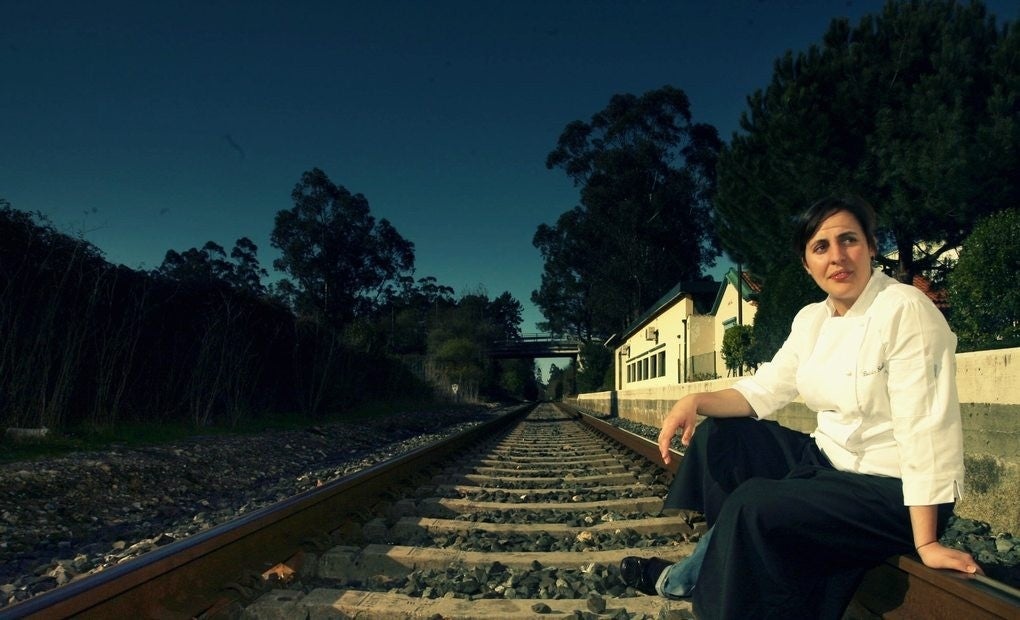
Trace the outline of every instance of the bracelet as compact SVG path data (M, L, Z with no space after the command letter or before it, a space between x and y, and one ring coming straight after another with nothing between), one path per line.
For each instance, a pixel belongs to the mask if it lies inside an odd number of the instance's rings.
M939 541L937 540L933 540L916 547L915 546L915 550L919 551L922 548L931 544L937 543Z

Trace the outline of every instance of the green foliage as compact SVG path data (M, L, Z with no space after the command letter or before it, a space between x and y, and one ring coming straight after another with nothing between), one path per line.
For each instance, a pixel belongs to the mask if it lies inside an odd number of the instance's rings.
M262 295L266 293L266 289L261 280L269 274L260 266L257 256L257 247L248 237L242 237L236 241L230 255L231 260L227 260L224 248L212 241L208 241L201 250L193 248L180 253L174 250L168 250L161 265L156 271L159 275L178 282L199 283L209 283L220 282L241 291L246 291L254 295Z
M734 325L725 331L721 351L727 369L733 376L739 371L745 369L756 368L758 364L752 357L753 327L748 325Z
M452 288L438 284L436 278L429 276L414 281L410 276L398 279L398 287L387 290L387 300L369 320L371 324L371 345L365 346L365 350L383 351L403 355L425 355L427 350L427 337L429 326L438 318L439 312L455 305Z
M397 393L405 397L428 397L429 389L392 358L352 351L338 330L320 322L297 320L287 307L218 278L201 277L176 279L108 264L91 244L57 232L45 221L16 210L0 199L0 350L0 425L50 428L55 434L70 428L116 427L132 422L197 427L240 426L270 413L295 412L318 418ZM208 245L206 258L221 260L223 253ZM198 260L188 265L210 265Z
M1020 346L1020 288L1016 283L1016 274L1020 272L1020 214L1015 208L990 216L979 222L963 245L956 267L949 276L949 298L952 305L950 322L960 338L960 350L985 349Z
M692 122L688 98L682 91L668 86L640 95L614 95L606 108L593 116L589 122L575 121L567 125L546 162L549 168L562 168L580 188L580 205L561 215L554 226L540 225L532 242L540 250L544 263L541 285L531 296L548 320L542 329L575 335L585 340L621 330L680 279L699 279L702 269L713 265L718 252L712 234L709 204L715 185L715 160L721 144L713 127Z
M493 365L499 372L498 384L493 396L503 399L517 399L530 401L538 399L538 384L535 374L536 366L533 360L496 360Z
M489 346L493 341L512 340L519 337L522 306L508 291L491 300L484 291L464 295L456 302L436 308L428 320L427 353L434 379L442 386L458 385L458 399L472 401L482 397L500 400L508 398L525 398L537 396L537 385L534 375L534 363L529 360L491 360L486 353Z
M554 364L550 364L549 377L546 386L545 398L552 400L560 400L566 395L577 394L575 376L575 369L573 363L563 370Z
M289 290L300 313L320 317L335 326L345 325L357 316L365 316L375 309L390 287L403 276L412 272L414 265L414 245L402 237L386 219L376 220L371 214L366 198L332 182L322 170L317 168L304 173L292 193L294 207L277 213L271 237L271 244L281 251L282 256L274 262L274 267L296 279L297 285Z
M581 393L600 391L613 388L613 352L597 342L587 342L582 345L580 353L581 366L576 373L576 389Z
M789 262L777 268L764 283L759 298L759 308L755 315L754 326L754 336L749 354L750 359L760 363L770 360L782 345L789 334L794 316L804 305L823 299L824 295L807 274L800 263Z
M981 216L1020 203L1020 114L1020 31L1015 24L1008 30L998 29L980 2L964 4L944 0L889 1L879 14L866 16L854 28L844 19L834 20L820 43L796 54L791 52L776 61L770 86L750 95L740 130L720 155L715 225L726 252L763 278L766 294L780 281L784 286L794 280L778 273L801 258L788 250L792 218L815 200L831 194L854 193L874 204L879 218L881 248L898 250L898 261L885 260L883 267L904 281L938 267L940 256L960 243ZM774 314L775 327L789 324L798 305L772 309L763 298L761 310ZM776 339L771 333L763 337L763 348L771 349ZM782 303L785 293L772 298Z

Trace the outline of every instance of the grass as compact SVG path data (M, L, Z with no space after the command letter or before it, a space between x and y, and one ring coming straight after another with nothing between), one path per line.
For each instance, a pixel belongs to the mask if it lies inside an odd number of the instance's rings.
M249 435L272 431L285 431L343 422L362 422L416 410L441 407L445 408L466 406L443 402L415 401L365 403L353 409L321 417L314 417L302 414L273 414L245 421L232 427L225 426L197 427L189 424L173 423L131 422L109 427L84 427L70 428L63 432L51 433L44 438L15 441L0 437L0 464L54 457L78 451L105 450L114 447L134 447L166 444L196 436L222 435L227 436Z

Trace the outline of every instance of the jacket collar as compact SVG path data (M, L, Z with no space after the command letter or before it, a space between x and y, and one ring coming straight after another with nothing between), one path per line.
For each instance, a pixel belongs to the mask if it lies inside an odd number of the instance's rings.
M895 281L880 270L872 268L868 282L859 297L843 316L848 317L863 316L868 310L879 293L889 285ZM836 316L835 307L830 298L826 297L825 304L829 311L829 316Z

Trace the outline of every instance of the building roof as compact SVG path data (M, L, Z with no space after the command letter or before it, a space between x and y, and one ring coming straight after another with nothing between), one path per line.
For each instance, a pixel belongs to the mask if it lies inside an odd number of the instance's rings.
M723 283L718 289L717 295L711 309L710 314L716 315L723 298L726 288L727 283L737 289L738 276L738 272L741 285L739 289L743 300L756 305L762 287L760 281L749 273L745 271L740 271L730 268L725 275Z
M692 298L696 312L700 314L707 314L720 287L720 283L713 280L704 280L702 281L690 281L678 283L658 300L643 314L630 325L626 329L622 334L615 334L608 339L604 345L610 348L616 342L625 340L638 331L652 319L679 301L688 297Z
M923 276L918 274L913 276L912 285L922 292L941 310L945 311L949 306L946 290L933 289L929 280Z

